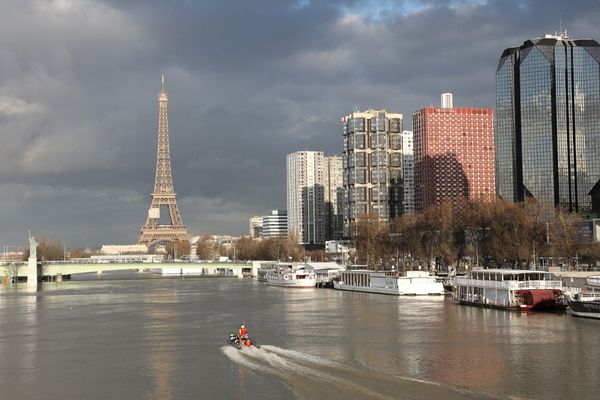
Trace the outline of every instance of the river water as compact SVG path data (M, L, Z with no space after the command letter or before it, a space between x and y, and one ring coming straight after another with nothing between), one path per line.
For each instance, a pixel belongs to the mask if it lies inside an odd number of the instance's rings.
M525 314L455 305L449 298L408 298L320 289L299 290L269 287L253 280L224 278L132 279L114 279L45 283L35 292L24 286L0 287L0 399L290 399L417 399L528 398L537 399L596 398L600 392L600 321L575 318L567 314ZM225 345L226 337L244 320L251 336L261 344L261 348L240 351Z

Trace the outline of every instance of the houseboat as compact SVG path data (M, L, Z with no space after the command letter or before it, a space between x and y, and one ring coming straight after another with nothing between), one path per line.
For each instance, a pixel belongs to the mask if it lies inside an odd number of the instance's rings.
M334 289L352 291L386 294L402 296L429 295L444 295L444 289L441 282L437 282L435 277L424 271L407 271L400 276L394 271L377 272L368 270L348 270L340 272L340 279L334 281Z
M571 314L578 317L595 318L600 320L600 275L586 277L586 285L580 293L573 294L568 296L567 299Z
M494 308L525 311L548 311L563 310L567 307L563 291L562 282L551 273L541 271L501 269L489 269L487 270L475 270L454 279L455 290L453 294L454 299L462 304Z
M280 268L271 270L266 274L267 284L271 286L275 286L295 288L316 288L316 276L313 268L306 265L298 265L290 268Z

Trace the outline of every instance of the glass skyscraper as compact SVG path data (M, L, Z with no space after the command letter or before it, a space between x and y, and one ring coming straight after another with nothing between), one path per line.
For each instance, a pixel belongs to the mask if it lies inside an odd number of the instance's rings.
M495 124L496 174L496 191L499 197L511 201L521 201L529 197L577 212L600 212L600 43L590 39L573 40L563 34L528 40L521 46L504 50L499 62L496 74L496 117Z

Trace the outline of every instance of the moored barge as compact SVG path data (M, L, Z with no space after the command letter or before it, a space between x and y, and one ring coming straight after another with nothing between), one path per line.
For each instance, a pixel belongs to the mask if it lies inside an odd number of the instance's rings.
M562 282L551 273L541 271L504 269L473 270L465 275L454 279L455 290L453 296L455 300L462 304L484 307L526 311L558 311L566 309L566 302L563 292Z
M444 288L441 282L437 282L435 276L431 276L427 271L405 271L400 277L396 271L377 272L368 270L350 270L341 272L339 280L334 280L334 289L340 290L386 294L401 296L434 295L444 295Z

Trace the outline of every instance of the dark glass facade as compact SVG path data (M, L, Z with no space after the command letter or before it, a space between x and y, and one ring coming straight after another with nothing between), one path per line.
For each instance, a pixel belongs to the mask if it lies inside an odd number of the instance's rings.
M528 196L556 206L564 206L575 212L599 211L600 189L600 44L590 39L572 40L563 36L547 36L543 38L529 40L519 47L506 49L501 56L496 73L496 109L495 132L496 166L496 191L499 197L511 201L522 201Z

